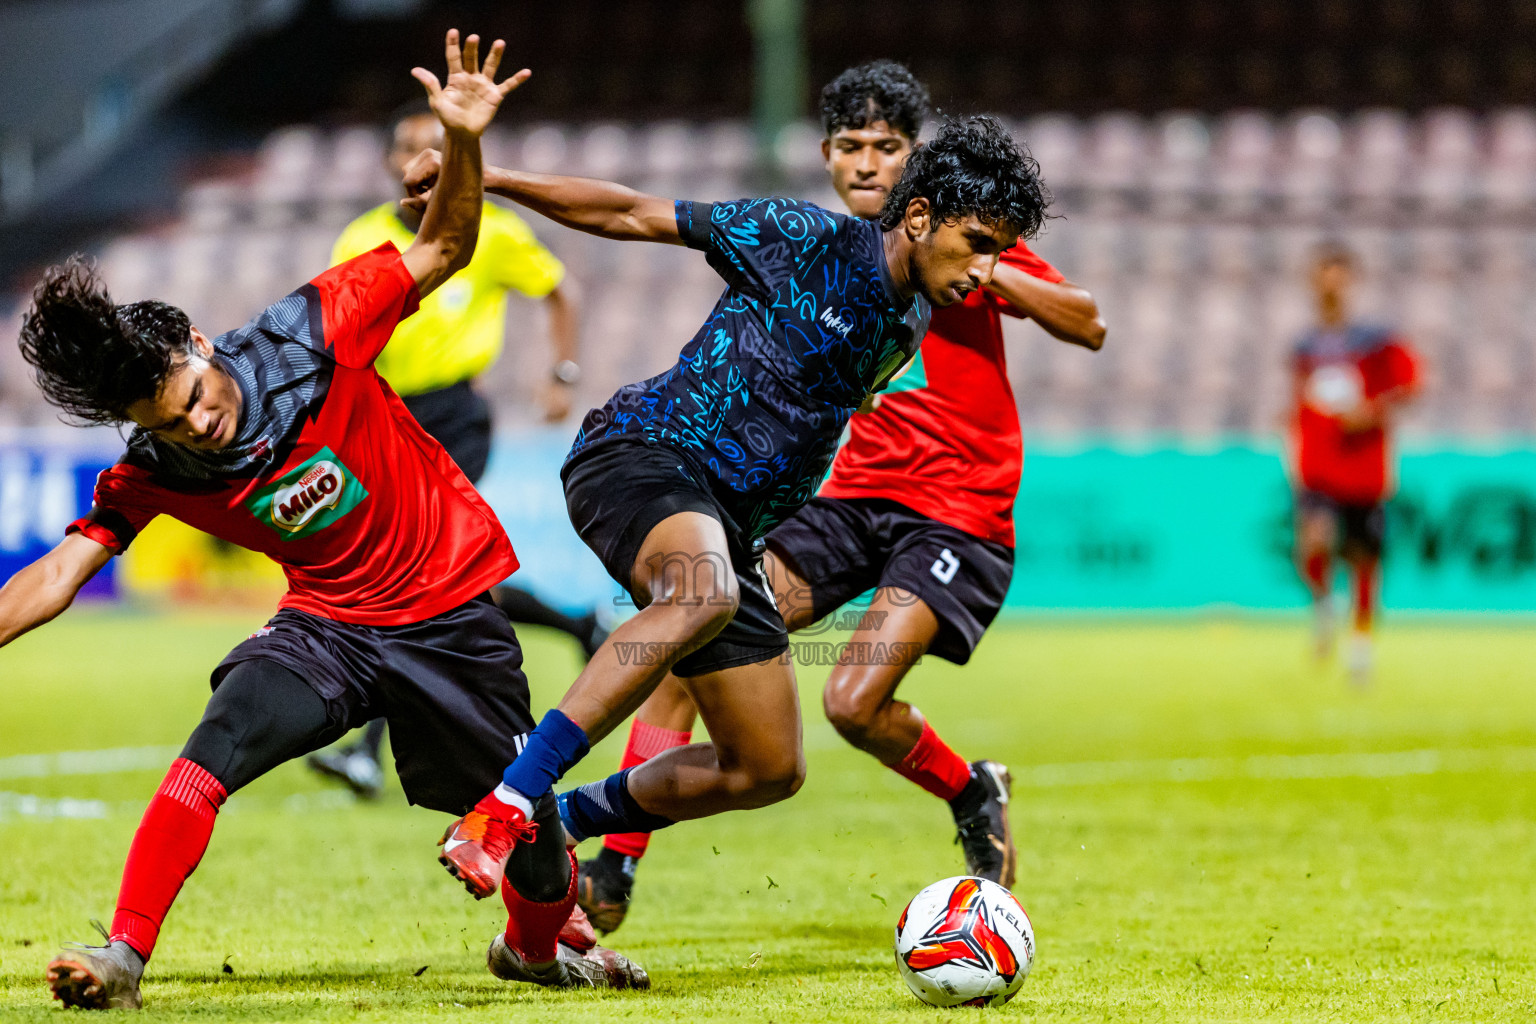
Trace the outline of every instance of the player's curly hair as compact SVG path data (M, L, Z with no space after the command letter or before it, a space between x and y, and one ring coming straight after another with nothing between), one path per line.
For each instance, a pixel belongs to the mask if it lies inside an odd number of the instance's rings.
M882 227L888 230L900 224L911 201L920 197L930 201L935 222L946 222L973 215L989 225L1005 225L1025 239L1034 237L1043 225L1052 196L1041 177L1038 163L1014 140L998 119L987 114L946 119L933 141L918 147L908 159L900 180L887 196L880 216Z
M930 112L930 98L927 90L904 65L890 60L877 60L845 70L823 88L820 99L821 120L827 138L843 129L862 129L881 121L915 141Z
M113 424L128 420L127 409L138 401L157 396L174 365L191 351L190 318L179 308L154 300L115 306L91 259L77 253L63 263L49 268L34 290L32 304L22 323L18 345L46 399L71 419L82 424Z

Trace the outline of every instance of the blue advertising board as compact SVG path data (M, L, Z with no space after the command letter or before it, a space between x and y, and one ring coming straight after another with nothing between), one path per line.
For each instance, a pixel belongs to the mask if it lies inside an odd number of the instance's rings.
M115 461L116 449L95 441L87 432L78 440L59 440L53 431L32 433L18 433L0 438L0 580L4 580L51 549L62 539L66 525L90 509L96 476ZM110 562L82 592L82 596L109 596L115 594L115 566Z

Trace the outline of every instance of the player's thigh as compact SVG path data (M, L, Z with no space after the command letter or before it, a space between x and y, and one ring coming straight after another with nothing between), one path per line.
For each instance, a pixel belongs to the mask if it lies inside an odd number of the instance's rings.
M1338 544L1338 509L1333 503L1320 495L1303 494L1298 496L1295 513L1295 526L1297 549L1304 556L1323 551L1330 551Z
M463 814L500 781L506 765L516 757L527 734L535 727L521 649L511 624L487 594L419 623L377 629L379 672L375 691L389 722L398 778L411 803L452 814Z
M630 569L630 590L637 603L643 607L659 601L688 606L735 606L738 588L725 527L715 515L698 510L689 509L670 514L649 529L635 552Z
M658 596L657 588L674 584L687 590L682 597L697 596L701 584L723 591L713 598L729 597L733 583L729 544L720 508L705 484L694 479L683 456L663 445L620 439L582 451L561 470L568 513L575 531L598 558L611 577L624 586L640 609L649 606Z
M815 498L766 537L768 555L763 562L788 630L792 632L806 628L853 598L873 588L886 555L884 538L875 529L878 519L864 502Z
M1379 504L1344 506L1340 512L1340 552L1347 561L1358 566L1372 563L1380 559L1384 546L1386 527L1385 509L1383 505Z
M965 664L1003 606L1013 575L1014 552L1011 547L971 535L948 525L924 518L903 532L880 575L880 587L892 589L891 602L921 603L937 623L928 643L927 652L956 664ZM924 611L918 610L910 623L924 622Z
M824 709L833 720L854 719L874 712L891 700L905 676L928 650L940 632L941 624L933 609L917 595L898 587L880 587L829 676L823 695Z
M689 693L677 676L669 672L662 680L636 713L636 719L648 725L676 732L689 732L693 729L697 715L697 710Z
M720 767L726 771L744 770L760 778L783 780L803 778L804 768L801 713L793 668L789 658L778 657L754 664L742 665L681 679L681 683L691 696L715 746Z
M795 632L808 626L815 621L814 610L814 593L809 583L787 559L781 556L770 546L763 556L763 568L772 590L777 605L789 632Z
M210 772L230 794L283 763L327 745L344 733L346 725L332 717L326 702L294 671L272 660L254 659L238 663L222 678L181 755Z

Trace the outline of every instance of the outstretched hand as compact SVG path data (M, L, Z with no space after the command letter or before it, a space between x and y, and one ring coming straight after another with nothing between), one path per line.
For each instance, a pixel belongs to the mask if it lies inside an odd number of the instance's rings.
M446 54L449 73L445 84L440 84L434 73L419 67L412 69L412 74L425 88L432 108L447 132L479 136L490 123L503 98L531 77L531 71L524 68L497 85L494 79L505 49L505 42L498 39L492 45L482 68L479 63L479 36L467 36L461 53L458 30L450 28L446 37Z

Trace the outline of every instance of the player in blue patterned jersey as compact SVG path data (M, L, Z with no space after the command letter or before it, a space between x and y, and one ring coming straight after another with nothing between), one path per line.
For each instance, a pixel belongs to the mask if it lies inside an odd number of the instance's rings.
M681 201L676 204L677 231L686 245L701 251L729 286L670 371L619 389L605 405L587 414L569 457L566 478L591 454L623 439L652 441L678 448L712 487L744 536L759 537L804 505L824 476L851 412L911 357L927 328L930 306L924 294L900 294L882 252L881 227L793 199L771 198L709 204Z
M683 819L772 803L794 794L804 778L799 709L785 628L761 571L760 538L807 502L824 476L848 417L916 352L932 305L951 306L990 281L1000 252L1038 231L1049 199L1035 164L992 117L947 121L930 146L933 159L910 162L877 221L862 221L789 199L752 199L714 204L664 200L606 182L487 169L487 189L574 228L616 239L660 241L700 249L728 285L711 314L668 372L627 387L589 414L562 471L570 515L577 531L642 610L618 628L535 732L497 787L445 837L440 859L478 897L494 892L515 836L538 799L603 736L624 720L670 670L683 680L710 732L711 742L685 746L561 797L562 816L573 837L653 830ZM423 163L415 183L425 193L432 185L431 166Z

